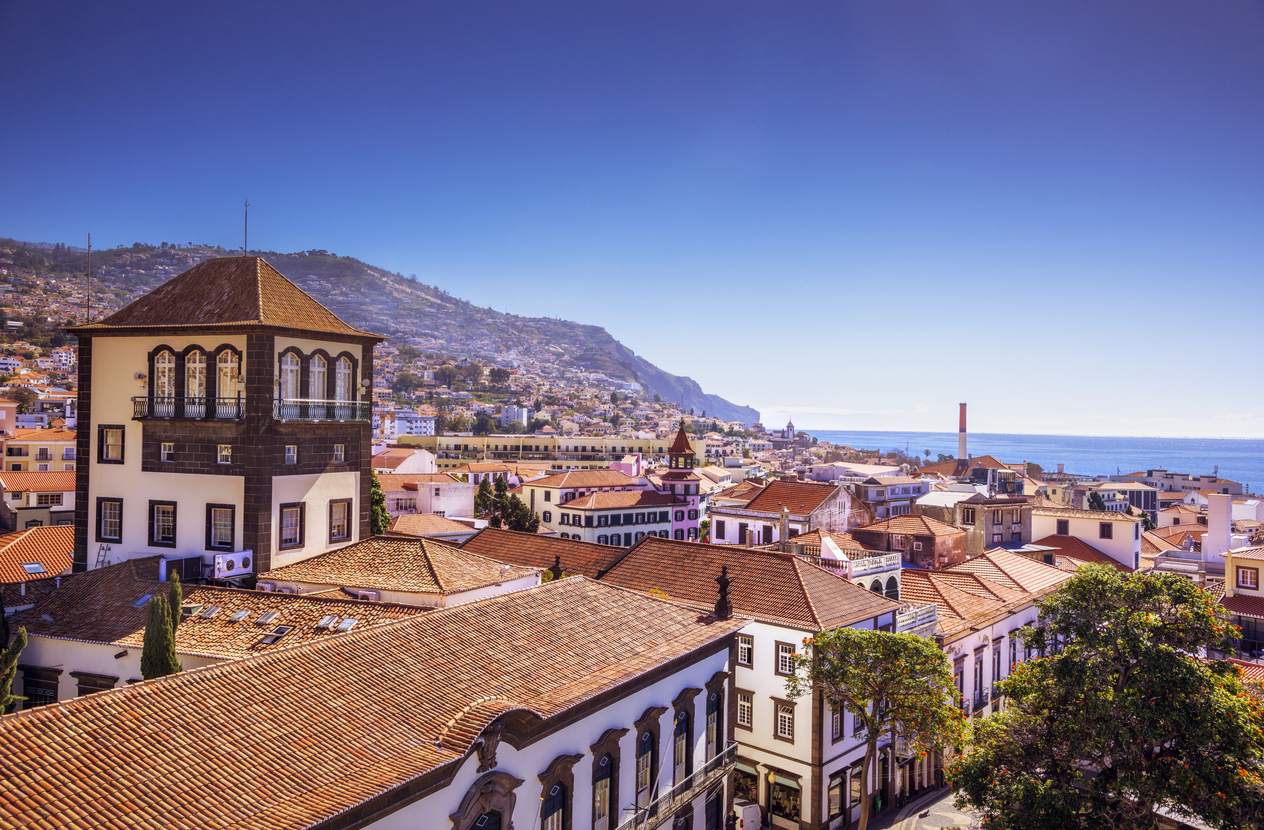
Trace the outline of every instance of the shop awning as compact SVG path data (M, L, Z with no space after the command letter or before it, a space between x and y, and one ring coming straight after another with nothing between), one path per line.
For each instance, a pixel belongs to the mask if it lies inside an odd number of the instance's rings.
M736 769L752 775L758 775L757 771L754 767L739 761L736 765Z
M776 775L776 784L797 790L800 789L799 782L781 775Z

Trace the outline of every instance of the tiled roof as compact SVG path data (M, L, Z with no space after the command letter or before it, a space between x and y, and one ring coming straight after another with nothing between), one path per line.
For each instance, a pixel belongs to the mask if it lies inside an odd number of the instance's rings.
M1060 555L1080 562L1096 564L1107 564L1125 572L1132 572L1133 568L1117 561L1106 554L1076 537L1051 535L1039 540L1032 544L1057 548Z
M669 454L694 454L694 450L690 443L687 433L682 422L676 435L673 443L669 449Z
M0 536L0 583L12 583L27 582L61 574L71 566L74 541L74 529L72 525L36 527ZM22 566L28 563L40 563L44 569L43 573L32 574Z
M383 452L377 454L372 457L371 466L375 469L389 468L393 469L419 452L424 450L407 448L391 448Z
M439 534L467 532L473 531L471 527L436 514L409 514L396 517L390 523L389 530L393 533L411 536L427 536Z
M889 534L916 535L930 535L941 537L964 535L965 530L924 515L906 514L878 521L852 530L854 531L879 532Z
M344 595L339 600L216 587L187 585L183 587L183 603L221 608L211 619L195 615L185 619L177 626L175 647L178 653L213 658L241 658L299 642L331 637L338 633L316 628L316 623L328 614L357 620L356 627L364 627L419 614L419 609L400 605L357 601ZM29 611L16 615L31 635L141 648L148 608L134 604L144 596L165 593L167 586L158 580L158 556L123 562L64 578L60 586ZM274 645L264 645L259 639L280 624L294 629ZM271 610L280 614L270 625L258 625L259 616ZM230 618L238 611L251 612L237 623Z
M1223 597L1220 602L1230 613L1264 620L1264 597L1235 594L1236 595Z
M713 499L720 499L748 501L753 499L765 486L759 481L746 479L736 483L726 489L713 494Z
M102 320L74 327L73 331L90 333L120 329L184 326L207 326L226 327L259 326L337 334L378 337L351 327L289 280L259 256L210 258L191 268Z
M757 493L744 509L779 514L783 507L796 515L809 514L814 511L839 490L838 485L819 483L777 480L770 483Z
M941 635L953 634L990 618L1010 608L1021 606L1032 598L1029 593L997 583L975 574L949 571L928 571L906 568L901 575L901 596L904 601L924 604L933 603L938 607L937 633Z
M377 476L383 492L399 492L408 489L405 485L430 484L449 484L461 481L455 477L447 473L388 474L384 473Z
M11 714L0 719L0 780L6 782L0 801L0 826L66 828L162 827L177 830L296 830L317 825L444 766L462 763L484 727L498 716L514 710L548 720L673 661L723 641L749 621L737 618L720 622L678 605L575 577L369 629Z
M627 548L610 546L488 527L480 531L462 544L460 549L501 562L542 569L551 567L558 557L565 572L594 578L626 552Z
M53 471L49 472L27 471L7 471L0 474L0 490L7 492L67 492L76 490L74 471Z
M1235 559L1246 559L1260 561L1264 561L1264 546L1250 546L1232 550L1228 554Z
M593 493L556 505L560 509L593 510L621 508L656 507L676 505L687 506L687 502L679 501L671 494L649 490L647 491L622 491Z
M640 591L660 590L672 599L704 608L713 607L719 594L716 579L725 565L731 580L730 597L736 613L808 631L819 631L847 625L901 608L901 603L860 587L824 569L792 555L732 546L683 542L647 536L600 577L604 581Z
M636 480L619 471L595 469L597 470L574 470L542 477L527 482L530 486L565 489L574 488L618 486L630 486L635 484Z
M515 472L515 466L499 462L473 462L450 469L450 472L457 473L485 473L508 472Z
M1046 564L1006 550L992 550L949 567L947 571L974 574L999 584L1025 592L1040 593L1057 586L1070 576Z
M822 538L829 538L841 549L876 550L867 547L854 538L850 533L842 532L836 532L832 533L818 528L803 533L793 538L794 543L818 546L822 544Z
M326 585L361 589L433 594L454 594L529 576L534 570L526 567L505 567L503 563L428 539L399 536L376 536L259 575L260 580Z
M75 430L63 427L55 428L15 428L13 437L9 440L9 444L36 442L72 442L76 440L77 434Z
M1096 511L1068 508L1034 507L1032 516L1039 516L1057 518L1069 518L1092 519L1100 521L1140 522L1141 518L1128 515L1124 512L1104 511Z
M1237 667L1240 673L1241 679L1245 680L1264 681L1264 665L1259 664L1237 659L1231 658L1227 661L1231 663Z

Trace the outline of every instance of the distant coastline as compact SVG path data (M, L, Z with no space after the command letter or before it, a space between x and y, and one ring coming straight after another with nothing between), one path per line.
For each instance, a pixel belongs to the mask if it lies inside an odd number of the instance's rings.
M1264 489L1264 439L1222 438L1171 438L1018 434L969 433L968 448L971 455L990 454L1007 463L1033 462L1048 470L1056 470L1059 463L1064 464L1066 472L1092 476L1159 468L1194 474L1210 474L1218 464L1220 477L1240 482L1253 491ZM819 440L848 445L858 449L881 450L901 449L924 458L924 451L930 449L932 463L939 454L956 454L958 433L949 432L816 430L804 428L806 432Z

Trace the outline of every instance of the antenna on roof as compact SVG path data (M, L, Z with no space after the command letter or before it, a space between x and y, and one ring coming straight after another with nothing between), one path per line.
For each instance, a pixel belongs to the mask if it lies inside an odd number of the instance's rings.
M90 264L91 250L91 234L88 232L88 238L87 255L88 259L87 270L87 306L84 323L90 322L91 312L91 268Z
M247 200L244 204L244 216L243 239L243 257L247 255L248 245L248 210L249 204Z

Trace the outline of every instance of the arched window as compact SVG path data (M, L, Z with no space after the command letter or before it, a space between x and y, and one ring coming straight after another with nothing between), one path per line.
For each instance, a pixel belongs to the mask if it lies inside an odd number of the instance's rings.
M706 756L708 760L715 758L720 749L723 736L722 701L722 687L709 691L707 706L706 739Z
M216 369L216 417L240 417L237 401L241 374L240 359L236 353L228 349L224 349L218 353Z
M154 370L153 389L155 398L175 398L175 369L176 363L174 354L168 350L164 350L157 353L154 359Z
M874 579L869 589L873 592L881 594L883 590L881 579Z
M653 732L645 729L639 737L637 743L636 771L635 782L636 790L635 803L637 807L645 807L649 805L655 770L656 739Z
M673 783L680 783L692 773L691 728L690 715L687 709L677 712L673 746Z
M352 370L351 361L345 357L341 357L336 361L335 374L335 401L352 401Z
M502 814L498 811L493 810L484 813L475 820L472 826L481 830L502 830Z
M541 817L543 830L563 830L567 800L567 786L560 782L555 782L544 795Z
M193 350L186 354L184 360L185 370L184 411L185 417L205 417L206 377L206 354L200 350Z
M612 830L611 815L614 806L612 784L614 777L615 762L611 754L605 754L597 761L594 774L593 791L593 830Z
M312 356L309 362L309 388L308 397L315 400L325 400L327 396L327 388L326 384L327 374L327 363L325 358L318 354Z
M898 600L899 598L899 584L897 578L893 576L887 579L885 594L888 598Z
M280 371L279 397L283 402L297 399L299 395L300 361L293 352L288 352L282 356Z

